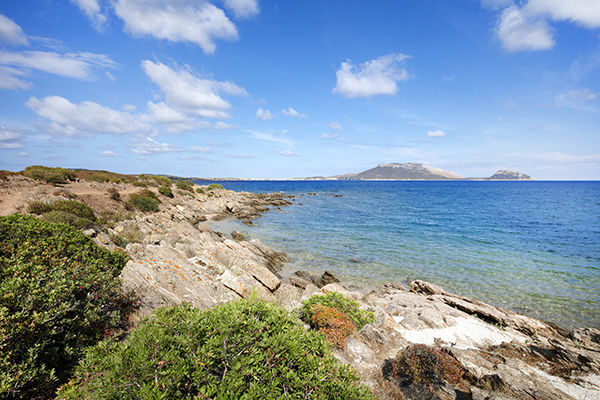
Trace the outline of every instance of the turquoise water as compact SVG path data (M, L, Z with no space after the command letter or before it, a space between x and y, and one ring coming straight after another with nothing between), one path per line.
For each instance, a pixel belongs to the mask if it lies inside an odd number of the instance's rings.
M271 212L258 219L256 227L247 227L230 222L221 229L237 229L289 254L293 258L289 269L330 270L352 284L366 285L387 281L403 282L407 279L424 279L441 285L447 290L558 323L566 327L600 326L600 182L428 182L332 181L220 181L228 189L261 192L281 191L290 194L313 192L318 195L298 197L294 206Z

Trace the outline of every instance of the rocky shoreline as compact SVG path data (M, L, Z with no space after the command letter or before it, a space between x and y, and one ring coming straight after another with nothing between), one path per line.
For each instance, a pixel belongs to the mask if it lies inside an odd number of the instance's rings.
M416 280L406 286L390 283L368 293L348 290L329 272L314 277L300 271L288 279L282 279L278 272L288 258L256 239L248 239L236 232L225 234L211 230L206 223L226 218L236 218L248 225L263 213L291 205L297 199L280 193L256 194L217 189L211 192L182 194L173 199L163 198L158 213L132 213L104 228L92 228L85 231L96 243L111 249L117 248L116 237L125 236L137 239L124 246L131 259L121 273L124 290L135 292L141 305L132 319L132 323L161 306L187 302L204 309L229 301L252 296L277 304L293 312L299 309L304 301L317 294L336 292L358 301L361 307L375 312L376 321L350 336L344 348L335 348L335 355L341 362L351 365L379 399L585 399L600 398L600 331L589 328L569 332L553 324L488 305L479 301L449 293L436 285ZM110 187L124 196L139 189L130 184L75 182L58 187L40 184L18 175L2 182L0 189L0 210L2 215L25 210L28 202L75 198L102 212L126 212L122 201L107 194ZM395 360L420 351L438 357L451 357L454 373L453 378L436 376L426 384L405 381L397 370Z

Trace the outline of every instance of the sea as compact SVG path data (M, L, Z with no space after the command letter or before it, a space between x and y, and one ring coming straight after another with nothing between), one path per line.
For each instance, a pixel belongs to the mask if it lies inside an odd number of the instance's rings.
M412 279L422 279L439 285L448 291L556 323L566 328L600 327L600 181L242 181L211 181L232 190L254 192L278 192L298 196L290 207L275 208L255 221L255 226L246 226L232 219L215 223L213 228L227 234L236 229L251 238L258 238L277 250L286 252L292 260L282 271L283 276L301 268L315 274L328 270L352 287L369 288L387 282L405 283Z

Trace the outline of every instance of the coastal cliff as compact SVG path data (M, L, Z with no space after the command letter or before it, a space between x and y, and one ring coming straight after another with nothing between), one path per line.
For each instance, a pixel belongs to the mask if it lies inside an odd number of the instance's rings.
M297 199L278 193L266 194L238 193L215 186L180 185L182 189L169 196L149 179L114 182L95 182L79 179L58 186L39 182L19 175L11 175L0 181L0 215L32 211L31 204L53 204L60 200L78 201L88 206L105 220L84 226L84 232L99 245L112 250L121 248L131 257L120 274L124 291L133 291L139 300L139 308L129 317L133 325L159 307L187 303L202 309L210 309L219 304L253 297L276 304L297 316L306 301L317 296L338 293L374 314L375 319L358 330L349 330L333 349L338 361L351 366L379 399L465 399L581 399L600 397L600 332L593 328L569 332L553 324L488 305L482 302L450 293L435 285L417 280L405 285L390 283L370 292L350 290L329 273L314 277L300 271L288 279L282 279L278 272L288 257L256 239L247 238L237 232L217 232L210 228L210 222L233 217L250 224L264 212L284 212ZM131 197L140 192L142 183L159 201L156 212L131 209Z

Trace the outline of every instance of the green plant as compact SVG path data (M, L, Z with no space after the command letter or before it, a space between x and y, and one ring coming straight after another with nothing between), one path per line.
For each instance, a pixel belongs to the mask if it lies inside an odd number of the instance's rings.
M126 205L133 209L137 209L143 211L153 211L155 212L159 210L160 201L154 192L147 189L134 194L130 195Z
M193 197L193 194L187 191L179 190L178 189L177 194L180 196Z
M157 309L151 317L142 321L123 342L105 341L90 349L76 370L73 379L59 390L58 397L64 399L144 399L148 398L251 399L303 398L320 399L373 399L371 392L359 383L358 377L347 367L340 364L332 355L322 336L313 332L306 332L299 321L284 310L258 300L242 300L228 303L204 311L187 304Z
M148 185L148 183L144 181L135 181L131 183L135 186L142 187L147 187Z
M25 168L26 169L19 173L30 178L44 181L48 183L55 184L62 184L75 179L75 172L72 170L61 168L54 168L36 165Z
M158 188L158 192L163 195L167 197L173 198L174 197L170 186L161 186Z
M93 210L85 204L74 200L59 200L52 203L36 202L29 203L28 210L31 213L41 215L44 220L48 222L59 223L66 224L78 229L82 229L93 225L97 220Z
M196 192L200 194L204 194L205 192L204 188L200 187L199 186L196 190Z
M139 180L143 180L155 186L159 186L160 185L165 186L169 186L172 184L172 180L169 178L165 176L157 175L149 175L143 174L139 176Z
M127 246L128 242L126 238L117 234L109 234L109 237L112 242L117 246L123 248L124 248Z
M178 189L188 191L193 193L194 191L193 187L193 183L189 182L190 181L179 180L178 182L177 180L176 186Z
M132 305L132 298L121 294L118 276L127 261L127 257L121 253L110 252L94 244L92 240L76 230L64 225L49 223L31 216L15 214L7 217L0 217L0 398L31 398L50 397L57 385L65 381L86 347L97 342L121 324L127 308Z
M122 200L120 198L120 194L116 188L115 188L112 187L107 189L107 192L109 196L112 200L118 201Z
M335 308L344 313L352 320L357 329L361 329L365 324L375 322L375 316L373 312L360 309L359 304L354 300L347 298L341 294L336 292L332 292L325 295L317 295L313 296L304 302L301 311L301 318L306 322L310 324L313 312L311 311L311 307L316 304L323 306Z
M52 211L53 209L51 204L40 201L34 201L29 203L27 207L27 211L32 214L35 214L40 215Z
M77 201L71 200L59 200L52 203L52 210L57 211L61 211L72 214L79 217L87 219L91 221L95 221L96 219L95 215L92 209L87 205L83 203Z
M90 220L76 216L76 215L62 211L51 210L53 211L45 213L41 216L41 219L48 222L55 223L65 224L70 226L76 229L84 229L89 227L94 226L94 222Z
M207 190L211 191L217 189L223 189L223 186L219 184L209 184L207 188Z

